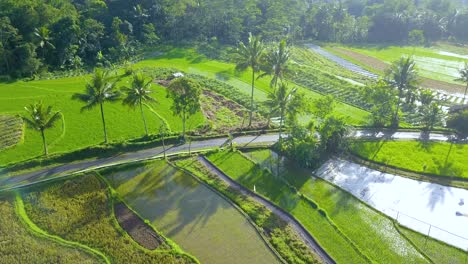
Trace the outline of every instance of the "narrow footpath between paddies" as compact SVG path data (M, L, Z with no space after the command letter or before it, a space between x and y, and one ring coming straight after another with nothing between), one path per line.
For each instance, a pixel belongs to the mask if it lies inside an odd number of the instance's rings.
M244 187L232 179L224 173L203 156L198 156L198 159L206 168L228 184L232 188L239 191L244 195L246 195L263 205L271 211L293 227L310 249L318 255L325 263L329 264L336 263L328 254L315 240L309 232L293 217L268 200Z
M385 173L362 166L352 162L336 158L329 160L314 173L319 177L324 179L336 185L349 192L362 201L398 221L400 224L464 250L468 250L468 190L415 180L396 175Z

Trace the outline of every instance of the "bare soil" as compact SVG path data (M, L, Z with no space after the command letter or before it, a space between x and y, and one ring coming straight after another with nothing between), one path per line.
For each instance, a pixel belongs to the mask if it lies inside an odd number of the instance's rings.
M380 60L373 57L362 54L341 48L334 47L334 50L344 55L359 61L366 65L367 65L381 72L385 72L385 71L390 65ZM465 87L462 85L454 84L442 81L432 79L423 77L421 79L421 86L431 89L438 90L446 91L452 93L464 93Z
M226 108L228 109L242 120L244 119L244 113L247 117L248 110L241 105L229 99L210 90L203 90L202 95L203 96L211 98L213 100L209 100L213 103L208 107L202 105L202 111L205 117L209 120L215 122L217 118L218 111L222 108ZM249 129L256 129L263 128L265 124L265 120L259 115L254 113L252 125ZM243 124L239 124L234 127L229 127L217 128L218 132L226 132L230 130L240 130ZM248 122L248 116L244 121L244 128Z
M166 245L164 239L141 219L123 203L119 203L114 206L114 209L117 220L122 228L139 244L144 247L150 250L153 250L161 246Z

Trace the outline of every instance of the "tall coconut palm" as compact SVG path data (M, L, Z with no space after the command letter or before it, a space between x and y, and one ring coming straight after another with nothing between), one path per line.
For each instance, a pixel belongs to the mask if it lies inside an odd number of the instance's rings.
M57 121L61 118L61 114L59 111L53 112L51 106L46 107L40 101L36 103L26 107L25 108L29 116L27 117L21 116L22 119L26 124L29 127L40 132L42 138L44 151L44 155L47 156L48 154L47 141L46 143L45 130L53 127Z
M281 138L283 129L283 125L286 113L290 113L292 114L298 111L299 104L292 104L294 101L296 95L297 89L289 89L285 83L281 83L277 90L272 91L268 95L268 99L265 104L270 108L273 113L280 115L279 141L280 146L281 144Z
M38 28L35 28L34 33L34 35L38 38L39 42L39 45L42 51L42 56L44 60L45 58L45 53L46 47L51 47L49 48L55 49L55 46L51 43L50 30L46 27L42 27Z
M84 94L77 93L72 96L72 99L78 100L83 102L86 104L81 108L81 112L86 110L90 110L99 105L100 109L103 127L104 135L104 142L107 143L108 141L107 134L104 111L103 104L106 102L116 102L120 96L120 92L115 90L116 83L114 79L110 74L110 72L96 67L91 82L86 84L86 89Z
M123 87L122 90L126 96L123 100L123 104L128 106L132 108L139 106L144 125L146 136L148 136L148 130L146 121L143 109L143 102L156 102L156 99L150 96L150 93L152 93L151 86L152 79L147 79L143 74L139 73L134 73L131 88Z
M249 128L252 123L253 112L254 108L254 98L255 78L255 74L260 70L261 60L264 54L264 47L260 37L254 36L250 32L247 45L242 42L241 41L237 50L237 57L236 70L244 70L250 67L252 70L252 82L251 99L251 104L249 116Z
M466 83L466 86L463 99L465 100L466 99L466 95L468 90L468 63L465 62L464 66L465 67L459 70L460 77L454 80L457 81L458 81Z
M385 78L386 82L390 84L394 88L398 90L398 100L395 113L392 121L393 125L398 125L398 114L402 97L404 96L404 91L411 91L417 88L419 81L418 70L417 72L415 61L410 57L403 57L399 60L394 62L389 69L387 73Z
M265 73L260 74L258 78L261 78L267 75L273 76L270 83L270 87L276 89L278 81L283 81L284 74L287 70L288 62L291 55L288 47L285 40L280 41L277 49L272 50L265 55L264 65L263 65L262 69Z

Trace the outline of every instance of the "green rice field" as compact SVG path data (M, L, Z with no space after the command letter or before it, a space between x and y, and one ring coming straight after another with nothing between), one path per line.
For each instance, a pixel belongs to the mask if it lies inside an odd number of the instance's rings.
M190 176L162 161L156 161L145 166L134 166L116 171L108 172L104 174L121 197L144 218L187 251L194 255L203 263L219 263L221 259L223 263L278 263L278 259L269 249L252 225L231 203Z

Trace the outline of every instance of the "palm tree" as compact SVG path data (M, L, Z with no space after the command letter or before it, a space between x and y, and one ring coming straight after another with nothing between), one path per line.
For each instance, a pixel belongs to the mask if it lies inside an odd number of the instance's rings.
M36 28L35 27L34 34L39 40L39 47L40 45L42 52L42 56L44 60L45 58L45 53L46 47L50 47L55 50L55 46L51 43L50 30L46 27L42 26L44 27Z
M272 76L272 79L270 83L270 87L276 89L278 81L283 81L284 74L287 70L287 64L289 60L290 56L290 51L286 43L286 39L279 42L278 48L273 50L266 54L265 58L265 62L262 68L264 72L263 74L259 75L258 79L268 75Z
M389 69L386 75L385 81L391 85L391 86L399 91L397 105L395 113L392 121L393 125L398 125L398 114L402 97L403 97L405 91L410 91L416 89L419 82L419 78L417 69L414 60L410 57L403 57L399 60L394 62Z
M71 98L77 100L84 102L86 104L81 108L81 112L92 109L98 105L100 106L101 116L103 125L104 135L104 142L107 143L108 142L106 126L104 114L104 110L103 105L106 102L114 102L118 100L121 92L115 91L115 85L116 83L110 75L110 71L105 71L99 68L95 68L94 75L91 81L86 86L86 90L84 94L75 93Z
M25 107L25 109L28 113L30 117L21 117L24 122L32 129L39 131L41 134L43 142L44 154L46 156L48 155L48 151L46 139L45 134L45 130L53 127L57 121L61 118L61 113L57 111L58 112L53 112L51 106L45 107L42 102L38 102L34 104L32 104L28 107Z
M281 146L281 138L282 134L283 124L285 117L286 112L291 113L297 112L298 109L292 109L300 106L297 104L292 104L293 100L294 101L297 90L297 88L292 89L288 89L287 84L281 83L277 90L272 91L268 95L268 99L265 104L270 108L272 112L280 115L279 143Z
M255 79L255 75L260 69L260 62L263 56L264 48L263 44L259 36L253 36L250 32L247 45L242 42L239 44L239 48L237 50L237 55L238 53L236 68L238 70L244 70L250 67L252 70L252 80L251 101L251 105L249 119L249 127L251 126L254 106L254 97Z
M143 106L143 102L156 102L156 99L155 99L149 95L153 91L150 89L152 80L151 79L147 80L143 74L139 73L134 73L131 88L123 87L122 90L127 96L123 99L123 104L128 106L132 108L139 106L144 125L146 136L148 136L148 130L146 120L144 115Z
M466 86L463 99L465 100L466 99L466 95L468 90L468 63L466 62L465 62L464 66L465 67L459 70L460 76L461 77L454 80L457 81L458 81L466 83Z

